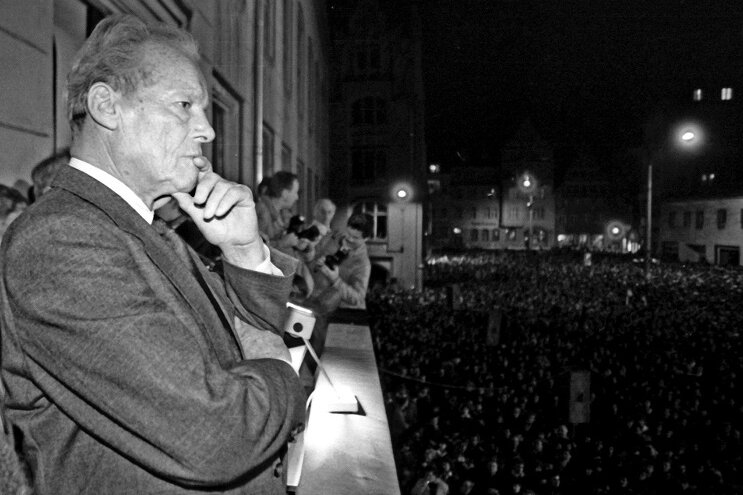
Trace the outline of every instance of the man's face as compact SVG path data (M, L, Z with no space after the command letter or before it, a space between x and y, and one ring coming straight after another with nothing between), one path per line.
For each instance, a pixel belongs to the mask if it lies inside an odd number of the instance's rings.
M287 209L291 209L296 203L298 199L299 188L299 184L298 180L294 180L290 189L283 189L281 198L283 202L283 207Z
M113 154L114 163L125 182L150 206L158 199L176 192L190 192L197 184L199 170L193 159L202 155L201 145L214 140L214 131L207 119L205 111L209 102L206 84L198 67L188 58L176 50L156 45L149 45L143 58L143 62L151 77L135 91L119 100L121 112L120 126L116 129Z
M323 201L316 210L315 215L316 220L324 225L329 226L335 214L336 209L334 205L327 201Z
M357 248L365 243L365 239L361 231L350 227L348 227L345 236L345 242L349 247L353 249Z

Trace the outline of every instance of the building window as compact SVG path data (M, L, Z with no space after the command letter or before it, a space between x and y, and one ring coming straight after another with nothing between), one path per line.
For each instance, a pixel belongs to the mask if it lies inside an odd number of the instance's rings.
M476 207L472 207L471 210L471 217L472 219L476 219L477 217L477 209Z
M696 101L701 101L703 98L703 94L702 89L695 89L693 92L693 100Z
M386 205L374 202L365 202L356 205L353 210L354 213L362 213L370 215L374 219L372 238L378 240L385 240L387 237L387 209Z
M688 229L691 225L691 212L687 211L684 211L683 216L683 227Z
M472 229L470 232L470 240L473 242L477 242L478 240L478 230L476 229Z
M545 211L544 207L535 207L537 208L533 208L533 218L539 220L543 220L545 215Z
M717 212L717 226L718 230L722 230L725 229L727 218L727 210L725 209L718 209Z
M224 107L216 103L212 105L212 126L214 130L215 136L212 147L213 151L211 159L213 170L224 177L224 172L226 159L225 155L226 153L225 138L224 140L226 125L226 112Z
M305 96L305 87L304 72L305 68L304 39L305 31L304 16L302 6L298 5L297 17L296 50L296 68L297 90L297 107L300 118L302 118L304 114Z
M303 161L298 159L297 164L296 174L298 180L299 188L298 195L304 200L306 187L305 165ZM302 202L300 199L293 208L293 212L303 214L303 212L296 210L302 208Z
M378 77L381 73L381 53L380 46L378 42L361 41L356 43L351 54L350 67L350 75L368 77Z
M266 0L263 5L264 15L264 57L272 66L274 62L275 52L275 16L276 2L272 0Z
M264 123L262 135L263 135L263 149L262 172L262 179L272 175L274 170L274 133L272 129Z
M314 174L313 170L309 167L307 167L307 180L305 190L304 198L305 208L304 210L307 214L307 216L311 216L313 212L312 213L312 209L316 200L313 185L315 181Z
M315 76L313 69L314 65L314 55L313 42L312 38L308 38L307 75L307 92L308 112L308 119L307 121L309 134L312 135L314 128L315 111L317 98L316 99Z
M351 178L352 184L357 185L374 183L377 179L385 176L387 165L387 149L381 146L360 144L353 147L351 151Z
M726 87L721 89L721 100L732 100L733 95L733 91L731 87Z
M500 239L500 229L496 228L492 230L492 241L499 241Z
M370 97L365 97L355 101L352 105L352 125L373 125L384 124L387 122L386 101L380 98Z
M489 240L489 232L487 229L483 229L481 233L481 240L484 242L488 242Z
M674 211L670 211L668 217L668 225L671 229L676 227L676 212Z
M292 62L292 54L293 42L292 38L293 22L293 4L294 0L284 0L283 5L283 53L283 57L282 61L284 78L284 85L285 95L291 97L293 82L292 77L293 73Z
M697 210L696 213L696 220L695 225L697 230L699 230L703 229L704 225L704 211L702 210Z
M286 143L282 143L281 162L282 170L286 171L291 172L292 168L292 152L290 147Z

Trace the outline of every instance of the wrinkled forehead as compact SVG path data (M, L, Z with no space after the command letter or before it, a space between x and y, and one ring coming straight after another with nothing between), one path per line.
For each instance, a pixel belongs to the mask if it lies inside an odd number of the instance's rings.
M147 43L142 46L141 70L143 87L148 87L156 85L166 86L175 89L183 89L198 93L204 98L208 98L208 93L206 80L196 60L186 52L175 47L156 43Z

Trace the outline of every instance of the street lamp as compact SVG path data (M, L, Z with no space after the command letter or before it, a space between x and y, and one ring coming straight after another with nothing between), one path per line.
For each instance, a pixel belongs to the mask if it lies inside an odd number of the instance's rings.
M534 175L527 171L520 176L518 180L518 186L520 191L529 196L526 204L529 217L528 240L525 246L527 250L531 249L533 230L533 216L534 194L536 191L538 186L538 182Z
M653 161L658 154L657 153L648 159L647 176L647 207L646 237L647 243L645 257L645 276L649 279L652 253L652 189L653 185L652 180ZM673 130L671 139L674 144L680 144L684 147L697 146L701 140L703 135L702 130L696 123L685 123L678 126Z

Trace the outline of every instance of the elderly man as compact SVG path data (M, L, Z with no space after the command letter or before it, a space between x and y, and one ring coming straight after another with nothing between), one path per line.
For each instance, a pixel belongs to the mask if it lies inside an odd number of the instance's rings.
M285 494L281 463L288 440L304 419L304 395L281 336L282 317L294 270L294 261L265 247L258 232L254 201L247 187L226 181L213 172L200 147L215 137L206 115L209 99L195 43L188 33L162 25L147 25L130 15L103 19L80 50L68 79L68 114L73 132L70 166L63 168L46 194L11 225L0 254L2 263L2 377L6 386L6 416L19 432L36 494L120 494L178 493ZM205 270L193 252L152 214L172 197L193 220L209 242L223 250L224 280Z
M331 224L336 212L336 205L328 198L320 198L315 204L313 210L313 220L312 225L317 226L321 236L325 236L329 234L331 229Z

